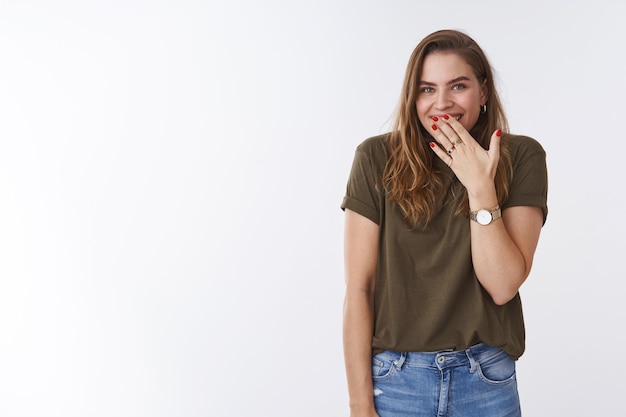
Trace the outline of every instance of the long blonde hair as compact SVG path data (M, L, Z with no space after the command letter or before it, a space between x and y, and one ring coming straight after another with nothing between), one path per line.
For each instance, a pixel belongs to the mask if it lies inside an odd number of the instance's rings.
M433 219L435 203L445 194L442 177L443 173L435 167L434 158L437 158L428 145L432 138L420 123L416 107L420 78L425 57L434 51L446 51L456 53L470 65L479 82L487 86L487 112L481 113L470 133L486 150L489 146L491 135L497 128L508 133L508 124L496 90L491 67L483 51L474 40L462 32L451 30L443 30L432 33L421 41L413 51L408 64L403 85L402 94L396 113L395 121L389 140L390 156L384 171L383 183L391 200L398 204L407 222L415 226L419 224L426 225ZM511 160L507 144L507 136L503 134L501 144L501 154L495 177L495 185L498 200L500 204L507 198L511 176ZM455 211L456 215L469 212L469 204L466 192L463 199Z

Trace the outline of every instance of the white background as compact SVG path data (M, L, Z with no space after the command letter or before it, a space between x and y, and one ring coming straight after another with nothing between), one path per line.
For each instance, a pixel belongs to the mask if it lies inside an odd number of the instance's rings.
M517 364L524 415L529 416L602 416L622 413L626 311L624 307L624 163L624 22L614 2L390 1L325 0L303 2L282 0L258 1L19 1L3 0L0 5L0 416L82 416L348 416L341 343L343 213L339 209L355 146L367 137L384 132L396 103L409 54L422 37L439 28L461 28L477 40L493 63L513 132L536 137L548 151L550 216L543 231L533 272L522 290L527 322L527 351Z

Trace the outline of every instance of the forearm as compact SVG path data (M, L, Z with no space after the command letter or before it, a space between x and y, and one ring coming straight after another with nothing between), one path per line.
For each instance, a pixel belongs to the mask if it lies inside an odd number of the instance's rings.
M346 371L351 411L357 411L374 410L372 377L371 372L371 356L373 328L373 295L364 290L347 288L344 305L343 341Z
M504 304L513 298L526 278L528 269L520 251L508 235L503 221L499 219L486 226L482 226L475 222L471 221L471 237L472 259L476 275L481 284L490 295L496 304Z
M492 221L489 225L484 226L470 220L471 246L473 264L476 275L481 284L497 304L504 304L513 298L526 278L531 266L527 265L522 252L511 237L508 231L503 218ZM483 193L469 194L470 200L470 210L474 211L485 208L490 209L497 205L495 187L487 187Z

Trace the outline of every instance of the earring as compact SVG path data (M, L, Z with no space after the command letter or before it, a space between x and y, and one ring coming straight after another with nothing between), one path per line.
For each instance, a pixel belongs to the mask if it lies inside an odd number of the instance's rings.
M487 106L488 105L484 104L480 106L480 112L484 114L485 113L487 112Z

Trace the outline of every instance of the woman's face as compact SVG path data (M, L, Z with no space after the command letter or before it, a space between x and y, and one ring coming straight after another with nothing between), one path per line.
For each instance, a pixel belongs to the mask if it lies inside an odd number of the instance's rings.
M487 90L484 83L480 84L468 63L455 52L442 52L436 51L426 56L423 63L421 78L419 82L419 91L416 103L416 108L421 123L429 133L433 123L432 116L440 117L447 114L457 119L469 132L478 119L480 112L480 106L486 103L487 97Z

